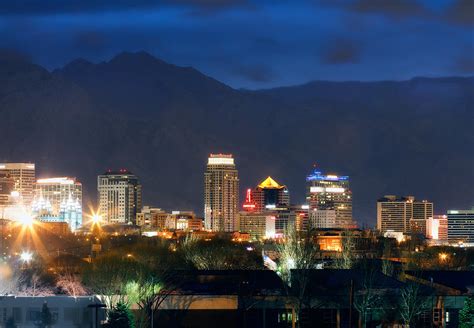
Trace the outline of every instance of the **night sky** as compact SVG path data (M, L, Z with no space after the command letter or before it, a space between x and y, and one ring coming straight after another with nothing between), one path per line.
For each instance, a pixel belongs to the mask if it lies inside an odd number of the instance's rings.
M52 70L80 57L96 62L109 59L119 52L144 50L168 62L182 66L192 66L206 74L237 88L262 88L303 83L312 80L365 80L408 79L415 76L473 75L474 71L474 0L459 1L361 0L347 1L339 0L301 1L181 0L158 1L150 0L17 0L0 2L0 48L14 49L28 56L35 62Z

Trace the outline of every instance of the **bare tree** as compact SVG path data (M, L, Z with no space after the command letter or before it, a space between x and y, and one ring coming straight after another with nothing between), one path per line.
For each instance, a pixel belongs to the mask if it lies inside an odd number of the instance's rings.
M277 271L295 296L292 300L292 307L299 318L303 308L311 307L311 297L307 294L306 289L310 279L311 270L316 267L317 260L316 256L317 252L317 248L314 242L313 237L312 229L310 228L301 236L293 226L288 226L285 232L285 237L283 242L277 245L277 249L279 253L279 263ZM295 324L300 325L299 319Z
M247 252L242 246L238 244L222 238L216 238L211 241L207 241L188 235L182 243L181 248L184 258L196 268L200 270L216 270L239 269L263 269L263 263L262 259L257 252Z
M429 308L429 304L426 297L420 293L420 285L412 281L408 281L401 291L399 308L400 314L406 327L410 327L410 325L413 325L417 317Z
M355 247L355 243L353 234L350 230L345 230L341 236L341 251L340 256L336 259L335 264L336 268L341 269L352 269L354 262L353 256L353 252Z
M9 275L1 275L0 273L0 295L7 295L16 293L18 290L18 284L19 282L17 276Z
M80 278L76 275L72 273L68 272L63 273L59 274L56 283L56 287L67 295L75 297L78 296L83 296L88 294L87 290L82 284Z
M136 262L114 255L112 256L104 256L99 258L84 270L82 279L85 285L94 293L98 295L102 302L110 309L119 302L128 304L124 292L126 284L134 279L138 266Z
M366 327L368 318L366 317L369 315L376 309L380 309L383 302L383 298L380 291L375 288L375 281L377 272L373 267L366 266L363 271L364 271L364 275L361 288L356 291L354 295L354 306L359 313L359 326Z

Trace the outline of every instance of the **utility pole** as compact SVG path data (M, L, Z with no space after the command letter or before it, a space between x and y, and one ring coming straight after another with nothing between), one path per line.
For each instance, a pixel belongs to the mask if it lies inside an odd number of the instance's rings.
M353 299L353 279L351 279L350 285L349 302L349 327L352 328L352 317Z

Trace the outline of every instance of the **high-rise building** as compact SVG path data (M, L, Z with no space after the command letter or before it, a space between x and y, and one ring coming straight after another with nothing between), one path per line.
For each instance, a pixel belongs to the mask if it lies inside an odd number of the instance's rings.
M474 207L470 210L450 210L447 212L448 228L448 241L451 243L461 243L467 246L474 246Z
M255 204L255 211L262 211L278 207L289 206L290 204L289 192L287 187L279 184L273 179L269 176L257 186L252 193L252 197Z
M18 193L19 198L25 206L30 206L34 196L35 170L35 164L31 163L0 163L0 174L5 174L14 180L14 192Z
M221 231L232 232L238 230L238 215L239 193L239 182L238 173L232 155L228 154L211 154L208 159L207 168L204 175L204 202L205 228L214 231Z
M387 195L377 201L377 229L383 233L389 231L405 233L418 233L426 235L426 223L429 218L433 216L433 203L425 200L418 201L412 196L399 197L392 195Z
M410 222L411 230L412 233L417 233L426 236L427 232L426 228L428 219L433 217L433 203L426 200L420 201L413 201L413 217Z
M12 193L14 190L15 180L5 173L0 173L0 206L6 206L11 205L12 201Z
M350 228L354 226L352 215L352 193L350 189L348 176L340 176L331 174L323 175L320 171L316 170L307 177L307 200L309 207L310 222L321 228ZM334 226L332 220L330 226L323 226L334 217ZM324 215L316 213L321 210L334 212L323 212Z
M128 170L122 169L118 171L108 171L103 174L98 176L98 191L99 209L102 216L105 221L110 224L134 224L136 221L136 214L142 209L142 188L140 183L138 177Z
M82 212L82 184L74 178L64 177L57 177L53 178L38 179L35 185L34 203L42 201L46 201L50 203L52 215L58 215L62 206L65 207L69 199L79 202Z

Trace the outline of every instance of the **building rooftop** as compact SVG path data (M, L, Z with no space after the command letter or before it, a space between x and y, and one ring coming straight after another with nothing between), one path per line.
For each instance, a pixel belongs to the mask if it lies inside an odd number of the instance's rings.
M238 295L246 291L246 289L254 295L281 295L284 291L284 285L281 279L274 271L266 270L184 270L174 272L172 279L176 281L177 289L177 293L181 294L198 295Z
M413 202L415 201L415 197L413 196L401 196L389 195L385 195L385 196L378 199L377 201L380 202Z
M257 186L262 189L281 189L285 188L285 186L278 184L274 179L269 176Z
M108 169L103 175L133 175L133 173L127 169L123 169L115 170Z
M208 159L208 165L234 165L234 159L232 155L233 154L210 154L209 158Z
M335 181L344 181L349 180L349 176L340 176L332 174L324 175L323 175L321 171L315 170L305 179L308 181L318 180Z
M435 284L442 285L454 289L458 290L461 294L474 294L474 271L459 271L437 270L430 271L426 271L416 272L409 271L406 273L416 277L419 277L427 282L431 282Z
M75 178L63 177L55 177L51 178L37 179L37 184L57 184L66 185L79 184L81 183L77 182Z

